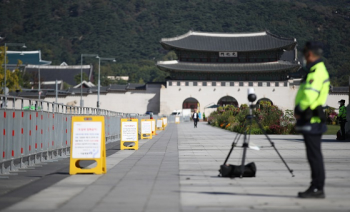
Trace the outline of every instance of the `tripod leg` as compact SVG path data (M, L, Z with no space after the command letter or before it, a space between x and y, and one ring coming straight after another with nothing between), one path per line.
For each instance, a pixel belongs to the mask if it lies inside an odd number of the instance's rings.
M259 127L262 131L270 143L271 145L274 149L286 167L291 174L293 178L294 176L292 168L291 170L290 168L284 159L275 146L274 142L271 140L259 122L259 121L256 116L255 119L254 119L258 125Z
M244 134L243 149L243 153L241 167L241 171L240 178L242 178L244 173L244 167L246 155L246 152L249 145L249 140L247 138L247 132L248 130L246 129ZM253 120L249 119L249 125L247 126L250 126L249 130L249 134L248 132L249 136L251 132L252 121Z
M226 164L234 148L234 147L238 142L240 138L241 134L239 133L237 133L235 137L231 146L231 148L223 164L224 165ZM246 123L244 123L243 128L244 132L246 128Z

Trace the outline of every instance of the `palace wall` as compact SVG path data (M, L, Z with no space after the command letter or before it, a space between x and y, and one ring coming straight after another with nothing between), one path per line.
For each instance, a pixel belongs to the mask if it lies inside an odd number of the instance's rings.
M182 109L183 102L187 98L192 97L198 100L200 104L200 111L203 112L205 107L218 103L219 99L225 96L232 96L237 100L239 105L248 103L247 94L248 85L242 86L235 82L235 86L230 86L230 82L226 82L226 86L193 86L193 82L188 82L188 86L182 83L178 86L175 82L171 87L168 80L167 86L156 84L146 84L146 90L131 90L124 92L111 92L100 95L101 109L129 113L138 113L142 114L148 111L152 111L156 114L169 114L174 110ZM258 99L267 98L271 100L273 104L283 109L294 109L294 101L298 86L289 84L285 87L283 83L279 83L282 85L278 87L250 86L255 88ZM338 101L341 99L349 100L349 96L345 94L330 94L327 101L326 105L333 107L338 108ZM96 108L97 94L83 95L84 102L84 106ZM69 95L69 96L57 98L59 103L67 104L68 102L77 101L76 107L79 106L80 99L80 95ZM43 101L54 102L55 97L46 97ZM16 101L16 108L20 109L20 102ZM9 101L9 108L13 107L11 101Z
M146 90L132 90L125 92L112 92L105 94L101 94L100 97L101 109L105 109L113 111L128 113L138 113L143 114L147 111L153 111L156 115L160 110L160 89L161 85L157 84L146 84ZM97 98L97 94L90 94L83 97L85 107L96 107ZM76 100L77 102L77 106L79 106L80 98L79 94L73 96L69 96L62 98L58 98L58 102L66 104L67 103ZM55 97L46 97L44 101L55 101Z
M293 110L295 97L298 89L298 86L288 84L286 87L283 83L278 83L282 86L275 87L255 86L248 86L248 81L246 86L239 86L239 82L232 87L228 81L225 86L193 86L193 82L188 82L188 87L183 83L178 84L173 82L171 86L169 86L169 80L167 83L167 87L162 87L160 94L160 114L168 114L175 110L182 109L182 105L185 99L192 97L196 99L200 104L200 111L203 112L206 107L218 103L219 99L225 96L232 96L237 100L239 105L248 103L247 94L248 87L254 87L258 100L262 98L267 98L271 100L273 104L284 110L288 109ZM332 107L338 108L338 101L341 99L348 99L348 95L330 94L326 104Z

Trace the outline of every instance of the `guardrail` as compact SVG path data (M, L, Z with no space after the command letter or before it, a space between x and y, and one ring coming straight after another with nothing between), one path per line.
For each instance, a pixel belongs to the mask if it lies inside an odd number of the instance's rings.
M105 127L106 143L117 142L120 138L120 118L126 116L126 114L117 112L94 108L73 106L65 105L47 101L7 96L7 108L3 104L4 96L0 95L1 104L0 113L0 174L7 174L12 171L16 171L20 168L25 168L36 163L54 159L58 157L63 157L69 155L71 128L71 117L78 115L100 115L105 117Z

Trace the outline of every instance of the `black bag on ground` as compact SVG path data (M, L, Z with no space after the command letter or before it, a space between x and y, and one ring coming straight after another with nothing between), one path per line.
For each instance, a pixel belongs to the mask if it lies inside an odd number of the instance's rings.
M241 165L238 166L229 164L230 165L221 165L219 171L221 175L221 177L228 177L232 178L236 177L240 177L241 173ZM242 177L255 177L256 173L256 166L254 162L253 162L244 166L244 172Z

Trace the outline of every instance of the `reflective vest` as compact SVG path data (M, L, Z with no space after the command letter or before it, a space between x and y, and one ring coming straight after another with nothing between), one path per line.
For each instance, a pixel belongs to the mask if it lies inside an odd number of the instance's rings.
M328 96L330 84L329 75L327 70L324 64L324 62L320 61L312 66L309 71L306 77L301 83L300 87L297 93L295 101L295 105L300 107L299 108L303 111L309 108L313 110L319 106L321 106L325 104ZM318 117L312 117L309 123L320 123L321 119Z
M344 119L342 120L346 120L347 113L346 108L344 105L339 108L339 112L338 117Z

